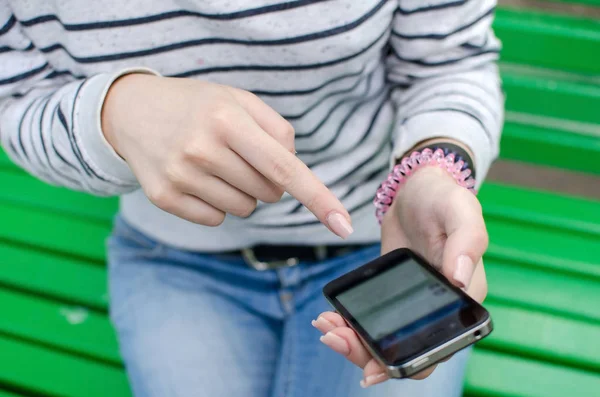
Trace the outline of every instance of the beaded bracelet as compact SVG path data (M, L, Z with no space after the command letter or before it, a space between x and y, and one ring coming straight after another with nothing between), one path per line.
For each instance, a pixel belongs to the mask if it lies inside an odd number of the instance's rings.
M443 169L447 170L460 186L464 187L476 194L474 189L476 182L472 175L471 169L465 166L465 162L462 160L455 161L455 153L450 153L445 156L443 149L437 149L434 153L431 149L427 148L420 152L416 151L409 156L404 157L393 169L377 191L374 203L376 210L376 216L380 224L385 214L391 205L396 194L399 188L406 180L413 173L420 168L428 166L438 166Z

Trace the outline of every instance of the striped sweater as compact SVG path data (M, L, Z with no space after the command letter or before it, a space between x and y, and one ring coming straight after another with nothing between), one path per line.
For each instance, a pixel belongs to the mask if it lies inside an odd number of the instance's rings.
M0 135L3 148L16 164L46 182L99 195L121 195L121 214L133 226L164 243L186 249L208 251L232 249L259 243L323 244L340 242L316 218L288 194L277 204L261 205L247 220L229 216L219 228L202 227L177 218L150 204L128 166L107 143L101 131L100 112L109 85L122 74L145 68L165 76L200 79L241 88L255 93L294 125L298 155L344 204L351 214L355 230L350 242L375 242L380 237L371 202L376 189L388 171L391 156L400 155L421 140L444 135L463 142L473 150L480 180L486 173L497 152L503 117L503 101L496 65L500 44L491 30L495 0L161 0L95 0L0 0Z

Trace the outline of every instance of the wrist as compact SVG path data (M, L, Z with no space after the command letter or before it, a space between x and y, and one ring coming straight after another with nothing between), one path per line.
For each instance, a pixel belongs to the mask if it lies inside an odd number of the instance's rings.
M441 186L443 182L452 180L454 184L465 188L474 193L475 179L471 176L472 172L470 168L465 168L464 160L456 160L454 153L445 155L443 149L438 149L433 153L431 149L427 148L420 152L414 152L409 156L405 157L397 164L378 190L374 202L376 209L376 216L380 223L388 210L395 200L397 195L402 195L402 191L407 189L414 192L414 186L420 186L430 191Z
M144 84L148 84L148 79L153 79L157 76L144 73L130 73L119 77L113 82L108 90L101 109L101 126L102 132L106 140L120 157L124 157L119 146L119 127L124 125L132 103L136 102L134 96Z
M419 169L414 172L397 191L390 208L397 206L397 202L406 202L406 200L422 200L427 198L441 187L456 183L449 173L439 167L433 166L427 166Z

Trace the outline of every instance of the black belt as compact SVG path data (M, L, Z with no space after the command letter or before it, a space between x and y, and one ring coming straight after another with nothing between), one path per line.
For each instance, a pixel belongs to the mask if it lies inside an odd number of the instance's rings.
M334 258L348 254L366 247L366 245L360 245L355 245L306 246L284 245L258 245L253 247L240 250L220 253L226 255L241 255L249 266L259 271L294 266L301 262L316 262Z

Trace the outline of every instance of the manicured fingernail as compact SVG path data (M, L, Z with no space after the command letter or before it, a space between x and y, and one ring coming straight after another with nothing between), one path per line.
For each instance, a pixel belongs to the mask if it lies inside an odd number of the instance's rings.
M374 384L381 379L387 375L384 373L379 373L381 374L371 375L367 377L363 380L361 380L360 385L362 388L366 388L373 385Z
M319 316L316 320L313 320L311 324L316 328L325 329L327 330L332 328L336 326L328 320L323 317Z
M458 259L456 268L453 277L456 282L459 283L459 286L466 289L469 285L474 271L474 264L470 257L466 255L461 255Z
M344 339L337 335L331 332L327 332L326 334L320 337L320 341L338 353L344 355L348 355L350 351L348 344Z
M354 231L352 227L346 218L341 214L337 212L333 212L327 216L327 222L332 231L336 234L343 239L346 239Z

